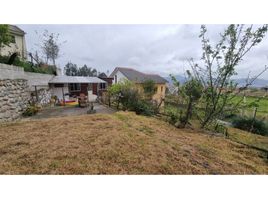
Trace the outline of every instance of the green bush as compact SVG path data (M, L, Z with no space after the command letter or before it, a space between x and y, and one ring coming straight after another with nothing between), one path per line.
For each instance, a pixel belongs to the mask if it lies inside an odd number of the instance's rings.
M18 57L16 57L14 61L13 65L16 66L24 68L24 71L29 72L41 73L46 74L55 74L56 72L56 67L54 66L42 64L41 66L35 65L37 64L32 64L31 62L22 60ZM0 56L0 63L4 63L4 64L8 63L9 57L10 56Z
M265 135L268 136L268 125L263 121L257 119L249 118L247 118L237 117L232 120L233 127L238 128L247 131L251 131L253 133L261 135ZM253 127L252 129L252 125L253 123Z
M181 112L178 112L178 110L172 107L168 106L166 106L165 109L165 113L168 117L168 119L167 119L170 124L174 125L178 122L180 121Z
M29 105L26 109L22 114L24 116L32 116L36 114L39 110L39 107L35 105Z
M135 111L137 115L138 114L144 115L148 116L151 116L155 114L156 114L156 110L155 106L143 100L139 100L135 102L134 102L132 106L133 111Z
M136 85L132 82L126 80L122 82L115 84L108 88L108 93L112 102L111 103L115 104L119 109L120 107L124 110L127 110L136 112L136 114L146 115L149 116L157 113L158 109L156 105L153 104L153 103L142 98L143 95L140 92Z

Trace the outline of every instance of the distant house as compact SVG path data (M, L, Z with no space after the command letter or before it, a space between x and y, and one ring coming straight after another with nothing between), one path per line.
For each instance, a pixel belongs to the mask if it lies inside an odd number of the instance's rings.
M11 35L12 39L11 44L10 42L9 46L4 46L1 50L1 55L6 56L8 56L16 52L17 53L19 54L17 55L23 59L27 59L27 52L26 48L25 35L26 33L21 29L16 26L12 25L8 25L9 27L9 34Z
M110 77L113 78L113 84L118 83L122 81L127 80L131 81L141 86L142 84L143 83L148 80L151 80L155 82L157 88L156 92L153 96L153 100L156 100L159 104L161 101L161 100L165 98L166 86L166 84L168 81L162 77L156 74L148 74L140 72L131 68L118 67L114 69L115 70L111 73Z
M106 92L109 86L111 86L113 82L113 77L109 77L104 73L100 73L98 76L98 78L106 82L107 83L100 83L99 90L99 95L102 96L103 92Z

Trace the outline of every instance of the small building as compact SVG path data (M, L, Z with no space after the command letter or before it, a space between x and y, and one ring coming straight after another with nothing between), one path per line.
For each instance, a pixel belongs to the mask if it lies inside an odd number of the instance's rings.
M99 87L100 91L100 96L102 96L104 92L105 93L107 91L108 87L112 85L113 81L113 78L112 77L108 77L105 73L100 73L102 74L99 74L98 78L99 78L105 81L107 83L101 83L100 85L100 89Z
M131 81L140 86L146 81L151 80L155 82L156 86L157 89L155 94L153 95L152 99L157 101L159 103L165 98L166 86L166 85L168 81L162 77L156 74L148 74L140 72L131 68L120 67L116 67L109 77L112 78L113 78L113 84L115 84L125 80L127 80Z
M51 90L52 94L52 96L56 96L61 100L65 100L67 101L72 99L70 98L75 98L81 94L88 96L88 94L93 94L99 96L100 90L100 85L102 84L106 84L106 81L103 80L97 77L92 77L72 76L55 76L50 80L49 81L49 86Z
M8 25L9 29L9 34L11 35L12 39L11 44L10 42L9 46L4 46L1 50L1 55L4 56L9 56L13 54L14 53L18 53L18 56L23 59L27 59L27 52L25 38L25 34L26 34L23 30L18 27L14 25Z

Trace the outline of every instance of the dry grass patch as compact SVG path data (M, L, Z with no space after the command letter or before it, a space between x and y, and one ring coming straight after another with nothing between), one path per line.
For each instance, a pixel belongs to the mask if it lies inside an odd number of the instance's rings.
M3 174L268 174L268 164L262 152L249 148L245 146L220 137L211 136L194 130L186 129L177 129L170 125L162 121L152 118L142 116L138 116L133 113L123 112L119 112L112 115L105 115L101 114L56 118L7 124L0 127L0 173Z

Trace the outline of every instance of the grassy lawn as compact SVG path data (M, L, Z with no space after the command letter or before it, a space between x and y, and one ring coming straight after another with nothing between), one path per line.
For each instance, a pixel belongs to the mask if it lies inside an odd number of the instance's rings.
M127 112L118 112L111 115L104 114L73 116L30 121L24 121L0 126L0 174L268 174L268 162L266 156L263 152L250 148L246 146L221 137L212 136L200 131L188 129L178 129L164 122L154 118L140 116ZM267 139L261 137L260 140Z
M267 122L268 120L268 98L261 98L258 103L259 106L257 112L257 118L263 119L264 118ZM256 101L259 98L257 97L246 97L246 104L251 104L251 103ZM254 108L248 108L245 110L245 114L249 116L253 116ZM235 102L239 102L237 101L241 100L241 97L235 97L233 101Z
M230 139L234 141L235 141L248 145L265 150L268 152L268 137L250 133L236 128L228 127L228 131Z

